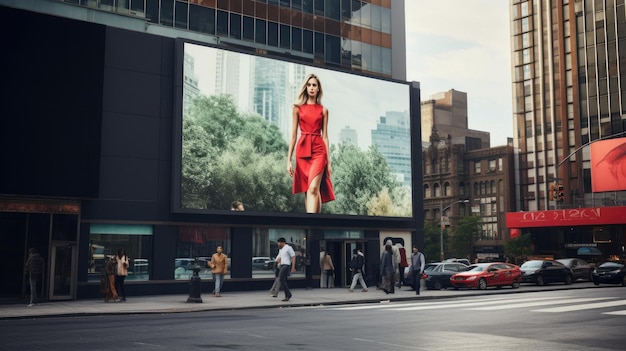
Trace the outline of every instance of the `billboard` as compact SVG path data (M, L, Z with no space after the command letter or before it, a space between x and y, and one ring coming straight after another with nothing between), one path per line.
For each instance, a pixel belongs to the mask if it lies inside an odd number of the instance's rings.
M617 191L626 190L626 138L612 139L595 142L590 145L591 161L591 169L592 191L596 192Z
M294 114L294 105L308 75L316 74L323 92L321 104L327 111L328 148L322 146L329 156L331 168L324 168L322 185L328 180L334 191L334 200L322 203L319 213L331 215L411 218L412 214L412 160L410 83L370 77L212 47L184 42L180 53L179 108L180 120L176 123L180 136L174 158L175 170L174 209L183 212L226 213L237 208L236 201L244 204L238 209L253 213L294 214L309 212L305 208L305 193L294 191L294 179L289 171L287 157L294 135L298 145L308 130L303 132L303 123L296 123L299 114ZM290 161L294 169L303 166L294 156Z

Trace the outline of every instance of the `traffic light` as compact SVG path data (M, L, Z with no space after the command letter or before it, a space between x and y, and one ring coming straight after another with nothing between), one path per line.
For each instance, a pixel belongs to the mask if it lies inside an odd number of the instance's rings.
M555 199L556 191L556 187L554 183L551 183L549 187L549 192L548 197L549 195L549 200L551 201Z
M556 201L559 202L564 202L564 188L562 184L558 184L556 188Z

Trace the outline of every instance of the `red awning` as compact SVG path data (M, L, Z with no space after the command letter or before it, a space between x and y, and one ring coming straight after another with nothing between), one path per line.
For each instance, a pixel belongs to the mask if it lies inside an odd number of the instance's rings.
M520 212L510 212L506 213L506 228L526 228L549 227L581 226L626 224L626 206L615 206L613 207L579 208L573 209L553 210Z

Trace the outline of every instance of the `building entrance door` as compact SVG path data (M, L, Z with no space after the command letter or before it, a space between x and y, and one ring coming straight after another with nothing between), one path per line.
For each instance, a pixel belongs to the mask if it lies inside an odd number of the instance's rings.
M75 243L67 242L53 242L51 246L51 260L49 286L49 300L63 300L74 299L75 293L76 276L75 272L76 268L76 264L77 252Z

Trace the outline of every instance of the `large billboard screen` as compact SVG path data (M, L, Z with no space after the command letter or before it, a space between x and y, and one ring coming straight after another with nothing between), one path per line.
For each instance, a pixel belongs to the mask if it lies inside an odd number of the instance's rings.
M176 210L213 213L238 209L238 200L246 212L283 214L314 213L337 215L412 218L412 182L410 84L365 76L185 42L182 46L182 61L180 109L180 138L175 172L179 172L179 190L174 197ZM305 81L310 74L314 74L323 94L320 101L309 105L295 102L299 94L307 95ZM303 144L315 151L317 156L305 155ZM291 174L288 164L290 146L294 149L289 162L296 176ZM321 166L313 159L318 156L323 160Z
M590 145L591 159L592 192L596 192L617 191L626 190L626 138L612 139L595 142Z

